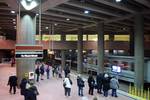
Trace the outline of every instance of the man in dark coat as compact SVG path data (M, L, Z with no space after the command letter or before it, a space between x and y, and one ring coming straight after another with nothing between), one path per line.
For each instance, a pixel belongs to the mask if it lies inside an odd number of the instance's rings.
M37 77L36 81L39 82L40 70L39 66L37 66L36 70L35 68L35 72L37 76Z
M104 75L103 84L103 88L104 96L107 97L108 95L108 91L110 88L110 80L108 74L106 74Z
M78 94L79 96L83 96L83 87L85 86L84 83L84 82L81 76L79 74L77 77L77 82L78 90Z
M103 74L101 73L99 73L96 78L97 86L97 92L101 94L102 94L101 88L102 89L103 78Z
M89 90L89 94L92 95L93 95L93 93L95 85L95 81L92 75L90 75L88 79Z
M10 76L8 82L7 86L8 85L10 85L9 93L11 93L13 87L13 94L17 93L16 92L17 81L17 77L15 76Z
M28 82L26 78L23 78L21 81L20 85L20 89L21 95L25 96L24 97L24 100L27 100L26 94L27 88L26 90L26 85Z

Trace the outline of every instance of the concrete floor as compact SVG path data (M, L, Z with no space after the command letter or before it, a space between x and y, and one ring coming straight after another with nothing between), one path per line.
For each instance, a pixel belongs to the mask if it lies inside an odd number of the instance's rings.
M64 89L62 84L63 80L63 79L56 78L52 78L48 80L46 79L43 80L38 83L36 83L38 90L40 94L39 96L38 94L38 100L93 100L93 99L96 95L98 98L98 100L132 100L132 99L122 95L118 94L119 97L118 98L112 97L110 95L107 97L103 97L103 95L100 95L96 93L96 89L94 92L94 96L88 95L88 87L87 82L84 90L84 97L79 97L77 94L77 92L76 77L73 73L72 76L73 84L71 92L71 96L69 97L64 96ZM9 94L9 86L7 86L8 77L13 73L15 73L16 68L14 67L10 67L10 64L0 64L0 100L23 100L23 96L20 95L20 91L21 90L17 89L17 93L15 95L11 94Z

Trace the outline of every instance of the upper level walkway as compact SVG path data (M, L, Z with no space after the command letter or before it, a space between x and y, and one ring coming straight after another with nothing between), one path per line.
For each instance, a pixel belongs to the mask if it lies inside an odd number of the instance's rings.
M38 90L40 94L37 98L39 99L37 100L94 100L92 99L96 96L98 99L99 100L133 100L133 99L127 96L123 95L125 93L118 93L118 97L117 98L113 97L112 98L110 94L108 97L104 97L103 95L98 94L96 90L94 91L94 95L92 96L88 94L88 87L87 82L86 82L84 90L84 97L79 97L77 91L78 91L77 88L76 79L76 75L72 73L71 76L71 77L73 81L73 85L71 91L71 95L70 97L66 97L64 94L64 89L62 83L63 85L63 79L58 78L56 77L52 77L48 80L45 78L44 80L40 80L40 82L38 83L36 83ZM10 67L10 64L0 64L0 96L1 100L23 100L23 96L20 95L20 91L21 90L17 89L17 93L15 95L13 94L9 94L9 86L7 86L8 78L11 74L16 72L16 68L14 67Z

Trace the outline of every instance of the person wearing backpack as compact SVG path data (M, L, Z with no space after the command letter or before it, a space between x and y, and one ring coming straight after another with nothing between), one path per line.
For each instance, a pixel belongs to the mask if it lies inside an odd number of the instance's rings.
M77 76L77 82L78 90L78 94L79 96L83 96L83 87L85 86L84 83L84 82L80 74Z
M70 96L72 84L73 84L71 78L70 80L70 75L68 73L67 77L65 77L64 81L63 79L63 84L65 91L65 96Z

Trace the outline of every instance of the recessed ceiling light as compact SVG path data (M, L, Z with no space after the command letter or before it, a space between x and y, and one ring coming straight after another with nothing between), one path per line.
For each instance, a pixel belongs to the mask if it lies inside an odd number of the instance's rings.
M69 21L71 19L68 18L65 20Z
M49 29L49 27L45 27L45 29Z
M53 25L57 26L59 24L56 23Z
M16 21L16 19L11 19L14 21Z
M40 15L38 14L37 12L36 16Z
M116 0L116 2L121 2L123 0Z
M16 24L16 22L13 22L13 24Z
M29 2L34 1L32 0L25 0Z
M87 10L85 10L84 13L87 14L90 12Z
M12 10L11 13L14 14L16 12Z

